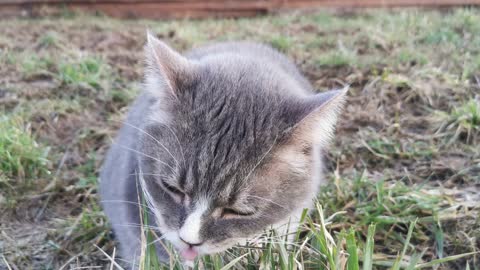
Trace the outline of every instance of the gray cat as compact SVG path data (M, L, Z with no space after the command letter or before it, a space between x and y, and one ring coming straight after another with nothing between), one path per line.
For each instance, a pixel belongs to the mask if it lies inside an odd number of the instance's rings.
M314 94L312 87L291 62L283 55L266 45L244 42L221 43L193 50L184 56L176 52L148 33L148 42L145 48L147 66L145 80L145 91L138 97L106 158L101 174L100 192L103 207L111 223L124 261L136 261L140 254L141 240L139 198L145 198L151 218L149 224L163 240L170 242L187 262L192 261L199 255L221 252L237 243L260 234L267 228L293 222L299 218L304 208L310 208L323 180L321 174L321 153L332 136L337 116L344 103L346 89ZM168 260L167 253L157 241L158 257L164 261Z

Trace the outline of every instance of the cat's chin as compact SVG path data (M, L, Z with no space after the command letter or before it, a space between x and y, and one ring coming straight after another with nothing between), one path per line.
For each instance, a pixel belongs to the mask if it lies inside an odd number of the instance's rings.
M177 232L171 232L164 234L165 239L171 243L177 250L184 262L188 264L192 262L197 258L208 255L219 253L225 251L239 243L242 244L246 243L247 239L245 238L236 238L228 239L218 244L214 244L206 243L200 246L190 247L181 241Z
M204 245L197 247L192 247L181 245L181 247L176 246L177 249L183 262L187 265L192 264L195 260L196 259L206 255L209 255L219 253L224 251L234 245L235 244L229 245L216 246L205 244Z
M210 255L223 252L232 247L239 242L237 241L231 241L227 240L226 242L219 244L204 244L200 246L196 247L189 247L185 245L181 244L180 246L176 246L176 247L183 259L188 260L193 260L197 257L205 256L206 255Z

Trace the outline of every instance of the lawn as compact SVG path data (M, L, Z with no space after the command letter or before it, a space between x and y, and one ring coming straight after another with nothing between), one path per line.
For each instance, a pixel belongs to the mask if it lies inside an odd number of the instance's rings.
M233 248L220 256L206 257L197 267L209 269L303 269L400 269L480 269L480 69L480 10L468 8L445 10L365 10L353 13L337 12L299 12L244 19L175 20L171 21L123 20L69 13L53 18L0 20L0 232L0 269L44 269L113 268L114 244L108 223L100 208L97 193L97 175L104 155L128 109L129 105L141 88L145 35L147 27L160 38L181 51L215 41L248 39L267 43L290 56L319 91L350 85L346 109L340 118L335 139L326 158L326 176L330 181L320 192L316 209L311 217L306 217L294 243L287 243L284 237L269 233L257 242ZM173 254L171 268L182 269ZM145 257L145 270L156 263Z

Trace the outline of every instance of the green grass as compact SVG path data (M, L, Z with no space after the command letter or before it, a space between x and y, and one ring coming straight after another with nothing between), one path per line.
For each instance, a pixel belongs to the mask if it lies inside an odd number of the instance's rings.
M43 47L44 48L55 47L58 43L58 34L54 32L50 31L39 37L37 41L39 46Z
M7 178L19 182L34 181L35 179L49 174L48 157L49 148L42 145L37 142L22 119L14 116L7 115L0 117L0 153L1 159L0 164L1 174Z
M326 52L326 53L319 56L315 59L315 63L320 67L334 67L332 68L346 66L352 65L355 61L355 58L353 54L345 51L343 50L337 50L339 51Z
M274 36L270 41L270 45L278 50L282 52L287 52L292 46L293 41L290 37L284 36Z
M437 227L440 221L450 218L452 205L447 197L441 197L431 194L422 185L410 187L400 181L394 184L388 184L382 180L375 182L362 173L356 179L337 179L322 189L314 212L309 216L304 213L303 223L296 235L295 242L289 242L285 236L279 235L274 231L267 231L260 243L250 243L245 246L236 247L223 254L206 256L196 261L194 269L212 269L216 270L227 269L235 259L235 269L254 269L259 265L268 269L277 269L288 270L299 269L299 265L311 269L343 269L348 270L381 268L394 270L403 269L420 269L471 256L477 253L471 252L444 257L422 259L424 252L414 247L420 243L429 241L429 235L444 234ZM146 244L155 240L149 229L145 229L146 235L144 245L143 270L170 269L188 269L178 263L162 266L156 261L151 261L155 246ZM380 240L384 243L389 238L391 245L387 246L383 245L382 250L391 249L388 253L375 252L375 242ZM169 251L174 261L179 260L176 252L170 247ZM443 235L436 235L437 240L442 241ZM442 242L434 244L443 248ZM326 210L322 208L321 202L325 203Z
M420 260L421 254L415 250L411 250L411 242L418 219L410 221L406 235L400 247L401 252L389 257L374 252L375 239L383 237L377 233L377 225L373 222L367 227L366 236L364 230L356 230L352 228L335 232L329 228L332 224L333 217L342 214L338 212L327 219L324 218L324 213L320 204L318 204L315 214L319 219L319 223L316 223L306 216L305 227L301 228L297 234L306 233L305 237L297 238L295 243L286 241L286 237L280 236L274 231L266 232L262 244L250 244L246 246L234 248L224 254L205 256L195 262L193 269L203 269L224 270L232 268L237 269L256 269L257 265L265 269L275 269L288 270L301 269L299 265L308 269L336 269L355 270L362 269L367 270L379 267L395 270L402 269L417 269L439 265L443 263L474 255L477 253L473 252L431 260L426 262ZM155 258L155 246L146 244L154 241L153 234L145 228L146 235L144 245L144 251L140 269L145 270L172 269L177 270L190 269L178 262L178 256L173 249L168 247L174 263L168 265L158 262Z
M103 87L102 83L109 75L109 66L103 62L103 60L97 57L82 57L74 59L70 58L62 59L59 61L49 56L28 56L22 55L23 60L21 64L21 71L28 80L40 76L44 76L53 78L68 86L77 87L82 87L97 90Z
M476 142L478 137L480 134L480 100L473 98L454 108L449 112L437 111L436 114L439 118L437 121L439 123L438 132L445 132L452 131L453 135L450 139L450 141L454 141L460 137L462 137L466 142L471 143Z
M58 68L58 74L59 80L68 85L79 86L86 86L95 89L101 88L101 81L107 74L107 67L101 59L97 58L86 57L78 60L79 61L61 63Z
M412 64L425 65L428 61L428 60L425 56L418 52L414 50L410 49L404 49L400 51L399 51L397 55L398 62L404 64Z
M25 76L26 78L30 78L39 75L49 75L51 74L51 70L55 65L52 59L48 57L30 56L25 56L22 63L21 62L22 68L22 72Z

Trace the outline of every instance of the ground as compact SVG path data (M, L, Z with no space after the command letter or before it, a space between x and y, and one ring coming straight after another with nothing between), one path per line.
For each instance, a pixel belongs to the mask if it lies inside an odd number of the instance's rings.
M255 248L237 247L224 256L204 259L204 267L218 269L234 256L249 255L238 259L235 269L269 268L294 269L302 264L307 268L356 269L357 259L367 270L372 256L374 269L425 267L443 269L480 269L480 231L480 11L469 8L442 10L366 10L354 13L336 12L299 12L247 19L151 21L123 20L67 13L55 18L0 20L0 148L0 269L52 269L105 268L110 266L114 243L106 220L99 206L96 181L102 159L132 100L141 89L143 52L147 28L177 49L184 50L214 41L244 39L262 41L289 55L319 91L350 85L346 109L340 118L335 139L326 158L326 176L330 183L320 191L318 211L304 227L300 239L308 244L298 248L271 242Z

